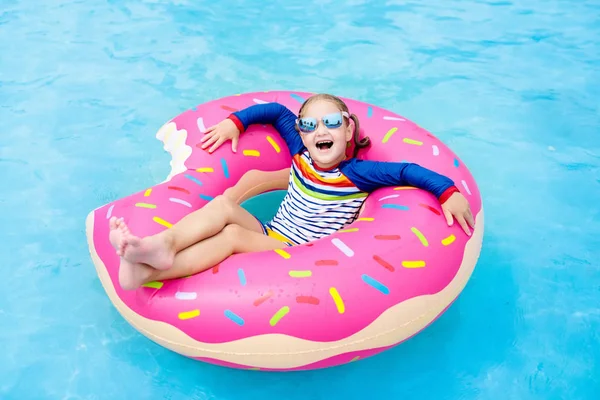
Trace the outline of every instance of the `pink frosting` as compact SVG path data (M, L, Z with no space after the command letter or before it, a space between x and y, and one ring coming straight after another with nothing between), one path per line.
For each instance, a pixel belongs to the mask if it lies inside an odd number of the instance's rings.
M108 220L110 216L124 217L134 234L142 236L152 235L164 229L163 221L173 224L187 214L207 203L207 199L222 193L250 169L275 170L291 166L290 155L285 143L271 126L253 126L241 136L237 153L233 153L228 142L211 155L197 147L203 135L198 126L210 126L224 119L234 110L244 108L262 101L282 103L295 112L310 94L297 92L259 92L223 98L201 105L174 118L177 129L187 131L186 144L192 148L192 154L185 162L186 171L165 182L105 205L96 210L93 240L96 251L106 267L118 295L127 306L143 317L171 324L200 342L220 343L257 335L276 333L321 342L339 340L349 336L369 325L384 311L413 297L436 293L448 285L458 271L468 238L457 225L447 227L438 199L423 190L380 189L370 195L360 219L341 232L306 245L287 248L288 258L273 251L234 255L212 269L190 277L163 282L131 292L121 290L118 281L119 260L108 240ZM371 137L372 145L358 156L363 159L414 162L448 176L468 199L475 216L481 208L480 192L472 176L460 159L434 136L405 118L381 108L345 98L351 112L359 117L363 133ZM319 367L349 362L356 355L346 354L320 362ZM424 267L417 267L416 261L423 261Z

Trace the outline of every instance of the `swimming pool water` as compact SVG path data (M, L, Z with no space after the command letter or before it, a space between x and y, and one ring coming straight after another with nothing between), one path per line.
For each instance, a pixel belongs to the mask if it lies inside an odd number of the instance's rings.
M375 1L349 0L230 2L97 0L81 1L2 0L0 10L0 197L2 284L0 299L0 399L340 399L359 398L446 399L600 399L600 139L597 132L600 125L600 4L596 1ZM88 255L83 219L91 209L162 181L169 172L168 157L153 134L166 120L196 104L233 93L277 89L324 91L380 105L418 122L450 145L470 168L479 183L486 209L484 245L478 267L460 298L440 319L416 337L376 357L328 370L281 374L232 370L188 360L147 340L124 321L106 297Z

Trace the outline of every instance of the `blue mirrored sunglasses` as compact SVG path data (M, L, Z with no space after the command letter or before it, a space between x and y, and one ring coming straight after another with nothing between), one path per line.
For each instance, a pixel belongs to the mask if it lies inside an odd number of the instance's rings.
M349 118L349 114L344 111L325 115L320 119L325 126L330 129L338 128L342 125L343 121L343 117ZM319 122L317 118L307 117L296 119L296 123L300 132L305 133L311 133L316 131Z

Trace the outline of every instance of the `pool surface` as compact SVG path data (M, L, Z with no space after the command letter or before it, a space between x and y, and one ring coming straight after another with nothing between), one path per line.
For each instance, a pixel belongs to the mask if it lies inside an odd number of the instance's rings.
M146 1L1 1L0 16L0 199L2 286L0 298L0 399L293 399L590 399L600 399L600 38L599 1L365 1L303 0L250 2ZM194 105L236 93L262 90L325 91L375 104L410 118L442 139L461 157L478 181L486 210L486 229L480 262L462 295L442 317L416 337L377 356L332 369L290 373L269 373L228 369L186 359L151 342L126 323L105 295L89 256L83 225L88 211L162 181L169 173L169 157L154 134L165 121Z

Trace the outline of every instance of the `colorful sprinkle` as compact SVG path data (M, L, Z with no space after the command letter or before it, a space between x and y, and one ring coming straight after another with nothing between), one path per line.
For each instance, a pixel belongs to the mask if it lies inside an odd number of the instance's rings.
M271 326L275 326L289 311L290 310L288 306L284 306L276 312L274 316L270 319L270 324Z
M384 116L383 118L384 120L401 121L407 121L403 118L390 116Z
M370 106L368 106L367 113L367 117L370 118L372 117L373 113L373 108Z
M396 271L395 270L395 268L388 262L384 260L380 257L376 255L373 255L373 259L382 266L388 270L392 272Z
M242 286L245 286L247 282L244 270L240 268L239 270L238 268L238 277Z
M423 246L428 247L428 242L426 238L423 234L423 233L419 231L416 227L411 227L411 231L418 237L421 242Z
M334 266L338 265L338 262L335 260L319 260L315 262L316 267L317 266Z
M253 98L253 101L258 104L266 104L269 102L255 98Z
M458 160L458 159L455 158L454 161L454 165L457 169L460 165L460 164Z
M301 103L303 103L305 99L300 96L294 93L291 93L290 96L297 101Z
M175 186L168 186L168 189L171 190L179 191L187 194L191 194L190 193L187 189Z
M380 282L369 276L370 275L363 274L362 276L362 280L366 283L379 291L384 294L389 294L389 288L384 285Z
M257 150L243 150L243 154L244 156L248 156L259 157L260 156L260 152Z
M217 274L219 271L219 265L217 265L212 268L212 272L213 274Z
M289 253L282 249L275 249L274 251L278 254L285 259L288 259L292 256Z
M194 310L180 313L178 315L179 319L184 320L194 318L200 315L200 311L197 309Z
M153 188L150 188L146 190L144 194L144 197L149 197L151 195L152 189Z
M426 204L420 203L419 206L420 206L427 209L431 211L437 215L441 215L440 211L431 206Z
M183 205L188 207L191 208L192 206L190 203L184 200L176 198L169 198L169 201Z
M370 222L374 221L374 218L370 217L365 217L361 218L358 218L357 221L361 221Z
M353 250L351 249L344 243L339 239L335 238L331 240L332 244L338 248L342 253L351 258L354 254Z
M245 322L241 317L230 310L225 310L224 313L225 316L232 321L237 324L241 326L243 326Z
M359 231L359 228L349 228L347 229L342 229L337 231L337 232L342 233L346 233L355 232Z
M357 356L353 358L350 362L354 362L360 359L360 356Z
M462 180L461 182L463 186L469 195L471 195L472 194L465 180Z
M108 210L106 215L106 219L110 219L111 215L112 217L112 212L115 206L114 204L110 206Z
M373 237L377 240L398 240L402 238L398 235L376 235Z
M181 300L195 300L197 297L197 293L195 292L181 292L177 291L175 295L176 299Z
M423 145L423 142L416 140L408 138L404 138L403 141L403 142L408 144L420 146Z
M223 171L225 178L229 178L230 177L227 162L225 159L226 158L221 158L221 160L220 160Z
M213 200L214 198L210 196L202 194L200 194L199 197L204 200L209 201Z
M152 281L154 282L148 282L142 285L142 286L150 288L159 289L163 287L164 283L162 282L156 281Z
M329 291L332 298L337 308L337 311L342 315L345 311L345 306L343 301L336 288L335 287L331 287Z
M380 198L378 201L386 200L387 199L399 197L399 195L397 194L393 195L391 195Z
M311 296L297 296L296 298L296 302L301 304L305 304L318 305L320 302L318 298Z
M451 235L443 239L441 242L444 246L447 246L451 244L455 241L456 237L452 234Z
M136 203L135 206L138 207L142 208L155 209L157 206L155 204L143 203Z
M414 190L418 189L416 187L408 186L399 186L401 187L397 187L392 190Z
M191 175L187 174L185 174L184 177L192 181L201 186L203 185L201 181Z
M305 271L289 271L289 275L294 278L303 278L312 276L312 271L308 270L303 270Z
M267 136L266 138L267 140L275 150L278 153L280 153L281 150L279 146L271 136Z
M210 173L214 172L214 169L211 167L205 167L201 168L197 168L196 171L202 173Z
M440 152L438 146L436 145L432 145L432 149L434 157L435 156L439 156Z
M403 210L405 211L410 209L408 208L410 207L401 205L393 204L384 204L383 203L382 208L389 208L394 209Z
M259 306L271 297L273 296L273 293L270 289L266 294L255 300L253 303L254 306Z
M258 367L251 367L246 370L253 371L258 371L261 369Z
M387 132L382 140L382 143L387 143L390 138L398 129L397 127L393 127Z
M238 109L231 107L230 107L226 105L221 105L221 108L227 111L233 112L237 112L238 110Z
M402 261L402 266L406 268L421 268L425 266L425 262L420 260L421 261Z
M159 217L155 216L153 217L153 221L168 228L171 228L172 226L172 224Z
M203 133L206 131L206 128L202 117L199 117L197 120L197 126L200 132Z

